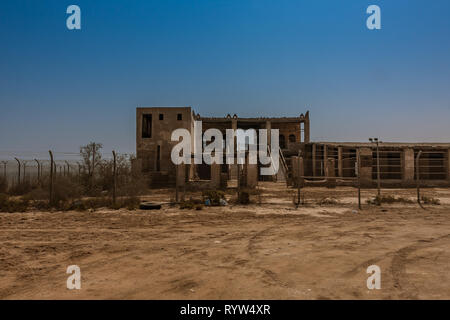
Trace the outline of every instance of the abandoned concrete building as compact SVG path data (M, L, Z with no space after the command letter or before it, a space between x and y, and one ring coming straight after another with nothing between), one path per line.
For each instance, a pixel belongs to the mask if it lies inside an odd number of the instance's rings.
M374 143L334 142L310 142L310 118L309 111L296 117L260 118L241 118L236 115L219 118L215 117L204 117L197 114L189 107L150 107L136 109L136 136L137 166L147 178L150 186L157 187L202 183L210 187L224 187L230 181L239 179L240 185L253 187L262 180L286 181L287 185L295 185L298 181L303 185L353 185L357 183L358 170L361 185L368 187L376 186L379 177L384 187L406 187L415 185L417 170L422 186L450 186L450 143L398 143L380 142L378 148ZM171 160L171 150L178 142L171 142L172 131L179 128L185 128L193 134L194 120L202 120L202 132L210 128L219 129L225 135L225 129L267 129L270 143L270 129L279 129L279 147L280 170L273 176L264 176L260 174L259 165L215 164L210 165L204 164L174 165ZM417 166L417 156L421 150Z

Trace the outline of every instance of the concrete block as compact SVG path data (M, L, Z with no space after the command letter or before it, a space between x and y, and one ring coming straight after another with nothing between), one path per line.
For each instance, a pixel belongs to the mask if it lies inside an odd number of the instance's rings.
M403 150L403 185L408 186L408 185L412 185L414 182L415 161L414 156L414 150L411 148L406 148L404 149Z

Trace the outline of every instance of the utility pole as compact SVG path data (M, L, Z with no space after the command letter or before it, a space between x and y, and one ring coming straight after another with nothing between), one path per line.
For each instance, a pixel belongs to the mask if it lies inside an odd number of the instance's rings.
M381 195L381 191L380 172L380 166L379 147L379 143L383 143L377 138L369 138L369 141L372 143L376 144L377 163L377 181L378 197L382 196Z
M113 157L113 203L115 206L116 202L116 183L117 185L116 176L116 158L116 154L114 150L112 151Z
M53 178L54 166L54 161L52 151L49 151L50 156L51 160L50 169L50 182L49 199L49 203L52 204L53 200Z
M15 157L14 159L17 161L18 165L18 185L20 185L21 171L21 164L18 158Z

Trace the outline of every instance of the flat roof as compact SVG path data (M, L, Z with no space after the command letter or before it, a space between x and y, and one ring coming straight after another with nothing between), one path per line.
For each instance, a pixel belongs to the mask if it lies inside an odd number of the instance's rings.
M398 147L396 148L403 147L418 147L439 148L450 148L450 143L443 143L421 142L382 142L378 144L381 147ZM308 144L313 144L326 145L336 147L342 146L343 147L373 147L375 143L365 142L324 142L311 142Z

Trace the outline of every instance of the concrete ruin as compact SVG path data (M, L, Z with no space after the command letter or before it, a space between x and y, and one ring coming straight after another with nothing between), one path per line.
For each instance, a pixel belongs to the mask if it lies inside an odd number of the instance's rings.
M370 142L364 143L310 142L310 122L309 111L296 117L259 118L241 118L236 115L223 117L203 117L196 113L189 107L150 107L136 109L136 143L137 155L136 166L148 179L149 185L154 187L181 186L191 183L216 188L227 186L228 181L239 179L241 186L254 187L261 180L286 181L287 185L326 185L332 187L338 185L355 185L358 172L357 158L360 157L360 181L362 186L374 188L377 184L377 154L379 157L380 179L384 187L409 187L415 185L416 175L416 159L418 152L423 151L419 162L421 186L450 186L450 143L394 143L384 142L379 144L378 153L376 146ZM203 133L210 128L217 128L225 135L225 129L268 129L268 143L270 144L270 129L279 129L280 161L280 170L276 176L262 176L259 172L260 165L214 164L190 164L175 166L171 160L171 150L178 142L171 142L171 134L175 129L184 128L193 133L195 120L201 120Z

